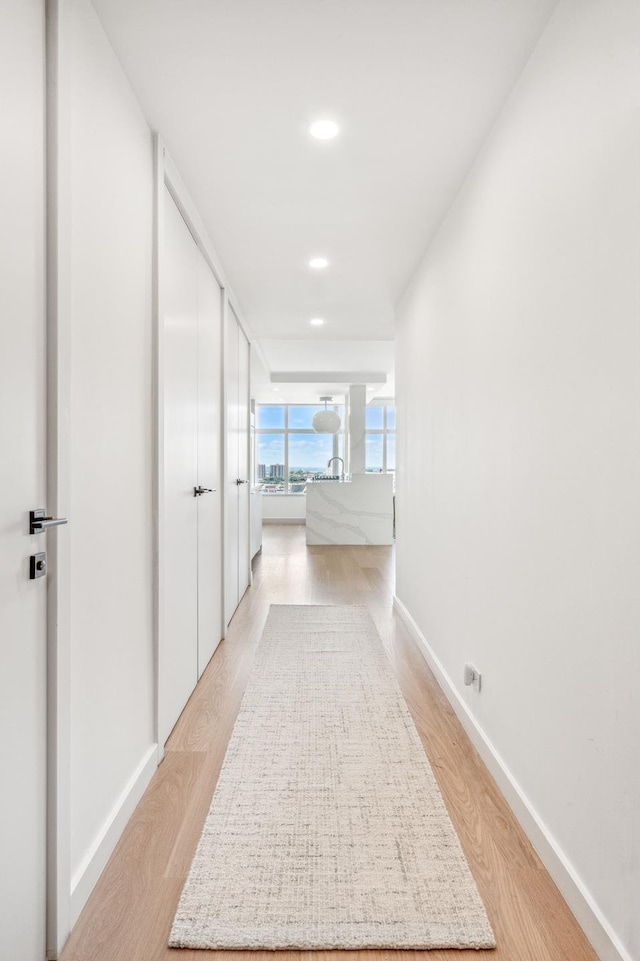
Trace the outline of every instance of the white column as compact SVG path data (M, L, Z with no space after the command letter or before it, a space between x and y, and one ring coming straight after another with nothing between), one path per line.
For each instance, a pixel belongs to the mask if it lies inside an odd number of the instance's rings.
M349 392L349 455L350 471L352 475L365 472L366 465L365 446L365 419L366 397L366 385L351 385Z

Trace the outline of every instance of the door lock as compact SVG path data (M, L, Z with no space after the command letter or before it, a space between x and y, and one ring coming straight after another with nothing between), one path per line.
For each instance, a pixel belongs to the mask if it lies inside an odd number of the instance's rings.
M31 580L43 577L46 575L46 567L47 563L46 558L46 552L40 552L30 556L30 578Z

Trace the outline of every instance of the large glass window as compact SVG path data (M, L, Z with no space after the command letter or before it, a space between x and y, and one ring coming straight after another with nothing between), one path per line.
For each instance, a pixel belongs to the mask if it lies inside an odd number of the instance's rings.
M381 430L384 426L384 407L377 405L370 405L366 407L366 418L365 422L367 430Z
M264 433L256 432L256 474L255 483L266 492L275 493L282 493L285 489L285 436L283 432Z
M324 409L322 405L299 405L263 404L256 407L255 457L256 471L255 484L266 494L296 494L305 492L307 482L321 476L342 474L342 464L336 460L328 467L329 460L334 457L345 458L344 443L344 405L329 405L340 415L343 426L337 434L321 434L313 432L312 419L316 411ZM366 472L395 472L395 407L388 402L366 406Z
M333 435L325 434L288 432L289 493L304 492L306 484L307 477L327 474L327 464L333 453Z
M304 493L307 481L317 477L341 473L341 465L336 461L328 468L329 459L335 456L344 457L344 434L342 429L337 435L316 433L312 427L312 419L316 411L324 409L324 405L257 405L256 452L256 476L253 482L266 494L295 494ZM344 407L340 405L330 405L331 409L336 410L344 424Z
M285 405L257 405L257 429L278 429L283 430L285 427Z
M396 436L395 432L388 432L386 436L386 470L395 472L396 466Z
M382 472L384 468L384 434L376 432L367 432L365 442L366 472Z
M312 423L314 414L318 411L323 410L323 405L318 406L314 405L292 405L288 407L288 430L313 430Z
M366 452L366 472L395 472L395 408L392 403L369 404L366 409L366 420L365 424L366 432L365 440Z

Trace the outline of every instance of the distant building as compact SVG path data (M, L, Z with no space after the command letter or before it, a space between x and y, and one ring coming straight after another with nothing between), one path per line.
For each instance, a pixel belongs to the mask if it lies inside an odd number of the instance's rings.
M258 464L258 479L263 480L264 480L267 475L266 472L266 465L264 464Z
M285 464L271 464L269 470L269 476L275 478L280 478L284 479L285 473Z

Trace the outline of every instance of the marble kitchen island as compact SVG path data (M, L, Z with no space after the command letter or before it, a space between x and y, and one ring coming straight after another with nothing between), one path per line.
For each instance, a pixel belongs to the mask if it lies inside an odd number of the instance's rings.
M354 474L351 480L342 482L321 481L307 484L306 493L306 544L311 545L390 545L393 541L393 479L391 474L361 474Z

